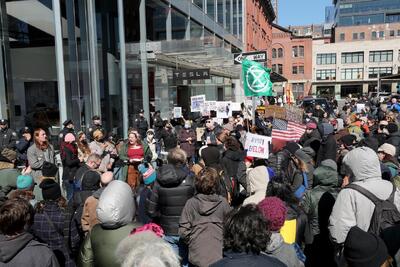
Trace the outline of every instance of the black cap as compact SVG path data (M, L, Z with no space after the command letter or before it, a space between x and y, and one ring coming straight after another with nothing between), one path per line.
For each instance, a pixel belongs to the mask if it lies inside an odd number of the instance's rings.
M145 110L141 109L140 108L139 113L144 113L144 111Z
M68 120L64 121L63 125L66 126L70 124L73 124L73 121L70 119L66 119Z
M31 135L32 132L30 128L25 126L26 127L23 127L20 131L21 134L30 133Z
M6 119L0 119L0 125L4 125L8 124L8 120Z
M95 120L100 120L100 116L96 115L95 114L92 118L93 122Z
M42 175L45 177L55 177L58 171L58 167L50 162L45 161L42 166Z
M42 195L44 200L56 200L60 198L61 196L61 191L60 186L55 180L51 179L44 179L40 184L39 186L42 190Z

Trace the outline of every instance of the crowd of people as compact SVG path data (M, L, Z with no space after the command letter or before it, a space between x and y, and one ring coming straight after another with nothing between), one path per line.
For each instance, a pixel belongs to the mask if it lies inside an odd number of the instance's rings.
M395 97L387 103L364 98L356 99L348 98L343 108L332 102L334 112L330 113L317 105L304 111L305 132L299 140L287 142L283 148L274 147L273 138L268 159L248 157L244 148L247 132L271 136L274 118L265 116L260 112L253 123L239 114L219 122L215 118L196 116L185 118L163 120L157 110L149 123L145 118L142 109L130 128L126 140L117 138L102 127L100 117L93 116L93 125L85 132L75 132L73 120L66 120L55 149L48 137L48 129L22 128L18 134L8 127L8 120L0 120L0 266L201 266L285 266L294 267L311 266L388 267L400 264L400 179L398 158L400 149L399 114L400 107ZM57 165L57 153L61 159L61 166Z

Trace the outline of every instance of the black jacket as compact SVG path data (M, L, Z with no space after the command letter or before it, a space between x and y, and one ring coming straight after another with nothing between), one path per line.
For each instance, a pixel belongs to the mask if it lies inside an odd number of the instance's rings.
M63 152L62 162L63 166L63 181L73 181L76 173L80 166L80 161L77 154L75 154L68 148L64 146L62 146Z
M183 167L179 168L169 164L161 166L157 173L157 179L154 185L152 193L146 204L147 211L150 217L154 218L157 223L162 227L166 235L178 235L179 221L182 211L188 199L189 199L193 196L195 191L193 178L188 169Z
M333 135L331 133L330 135L323 137L321 143L319 150L317 154L317 161L316 166L319 166L321 162L327 159L331 159L334 161L336 161L337 148L337 144L335 139Z
M178 143L178 138L176 132L172 130L166 130L164 127L161 132L161 137L159 137L163 140L165 152L176 147Z
M224 258L210 265L210 267L241 267L245 266L258 267L265 267L269 266L278 267L285 267L286 265L277 259L274 258L265 254L260 254L258 255L250 253L242 253L224 252Z
M227 150L223 152L223 156L221 160L221 164L224 169L226 170L226 174L230 177L234 177L237 178L237 174L239 163L244 160L245 155L243 151L237 150L239 151Z
M9 128L5 128L7 129L0 130L0 151L1 151L5 148L7 148L15 150L16 147L17 135L15 131Z
M397 157L399 155L400 143L400 132L394 132L396 133L391 133L386 141L386 143L392 144L392 145L396 147L396 153Z
M16 142L17 156L18 164L26 164L27 162L27 152L28 148L33 144L32 138L30 141L28 141L23 137Z

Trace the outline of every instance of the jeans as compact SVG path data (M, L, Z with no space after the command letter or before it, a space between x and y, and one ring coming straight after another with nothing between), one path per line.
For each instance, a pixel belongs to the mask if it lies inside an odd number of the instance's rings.
M66 198L68 202L72 199L74 191L74 186L73 182L67 181L62 182L64 183L64 187L66 192Z
M169 235L165 235L164 238L164 240L168 242L171 246L176 254L179 255L179 256L181 260L181 265L184 267L188 267L188 248L186 244L181 240L179 236Z

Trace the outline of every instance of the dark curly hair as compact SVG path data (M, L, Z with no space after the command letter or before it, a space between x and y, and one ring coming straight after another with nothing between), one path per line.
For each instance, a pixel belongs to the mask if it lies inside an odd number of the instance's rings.
M268 184L266 192L266 197L272 197L274 196L279 198L288 205L292 205L297 206L299 203L299 201L294 194L294 193L291 188L288 184L271 181Z
M264 217L261 213L257 206L253 204L249 204L240 208L239 210L234 210L228 214L227 218L224 225L224 250L239 253L247 253L260 254L260 252L265 251L270 239L271 233L268 229L268 224Z

